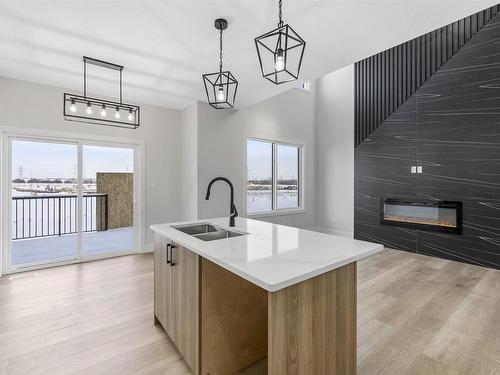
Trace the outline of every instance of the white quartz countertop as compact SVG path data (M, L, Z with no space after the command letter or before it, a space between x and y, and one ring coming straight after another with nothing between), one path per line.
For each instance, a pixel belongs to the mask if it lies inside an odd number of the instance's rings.
M220 218L154 225L150 228L155 232L166 237L171 240L268 291L273 292L375 254L383 249L383 245L366 242L333 235L250 219L236 217L236 226L231 229L228 225L228 218ZM246 235L211 241L204 241L177 230L173 226L186 225L191 223L209 223L232 231L249 233Z

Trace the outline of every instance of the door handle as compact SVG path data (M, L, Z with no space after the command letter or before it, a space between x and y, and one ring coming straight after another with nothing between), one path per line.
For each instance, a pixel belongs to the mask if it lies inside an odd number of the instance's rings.
M169 243L167 243L166 250L166 254L167 264L170 264L171 263L171 259L169 253L170 247L173 246Z
M172 267L176 265L176 263L174 263L173 256L173 249L177 247L176 246L172 244L170 247L170 253L171 255L170 260L170 264Z

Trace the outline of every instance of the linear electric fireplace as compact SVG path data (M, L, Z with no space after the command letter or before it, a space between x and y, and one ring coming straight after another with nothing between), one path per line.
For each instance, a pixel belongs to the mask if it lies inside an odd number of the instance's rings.
M462 234L462 202L452 201L446 201L428 202L404 200L391 198L382 198L380 208L380 224L417 229Z

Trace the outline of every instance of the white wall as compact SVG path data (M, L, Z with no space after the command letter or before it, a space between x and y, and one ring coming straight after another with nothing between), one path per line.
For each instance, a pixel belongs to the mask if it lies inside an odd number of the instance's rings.
M197 174L198 166L198 105L196 103L181 111L181 169L182 173L181 188L182 220L185 221L196 219L198 216L197 202L198 204L198 189L197 184L198 178Z
M204 200L207 185L212 178L222 176L229 178L235 186L235 202L241 216L246 216L245 197L246 169L246 141L249 137L304 143L305 213L300 213L267 217L259 219L305 228L313 226L316 219L315 213L314 128L314 95L297 90L291 90L265 101L238 111L218 111L203 103L199 103L198 146L198 217L203 218L227 216L229 212L229 188L219 181L214 187L209 201Z
M181 203L179 198L181 186L178 182L181 174L180 151L180 112L163 108L147 105L141 105L141 126L136 130L115 128L97 125L65 121L62 115L62 101L64 89L12 79L0 78L0 127L14 127L20 129L39 129L53 133L62 132L78 135L90 135L96 140L100 140L105 137L120 138L130 138L145 141L145 205L144 210L145 216L142 224L145 235L146 248L150 248L152 244L152 235L148 228L152 224L179 220L181 216Z
M319 78L317 82L315 121L316 153L316 196L317 204L316 229L335 234L352 237L354 221L354 66L351 65Z

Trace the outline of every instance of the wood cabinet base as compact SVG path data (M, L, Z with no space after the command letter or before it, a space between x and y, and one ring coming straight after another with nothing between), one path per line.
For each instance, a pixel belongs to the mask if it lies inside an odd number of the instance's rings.
M157 237L155 249L155 323L163 326L196 375L266 374L271 375L356 375L356 262L275 292L268 292L225 269L179 246L174 246L179 252L173 252L174 268L166 262L166 241Z
M202 375L232 375L237 373L279 375L356 375L356 263L352 263L340 268L276 292L269 293L224 269L206 260L202 260L201 351ZM261 362L267 358L267 366L263 366Z
M269 293L269 300L268 375L297 375L301 374L328 375L356 375L356 354L357 346L356 333L357 329L356 304L357 293L356 286L356 263L352 263L345 266L279 291L274 293Z
M267 292L227 270L209 261L202 259L201 268L201 375L234 375L266 357L267 353Z

